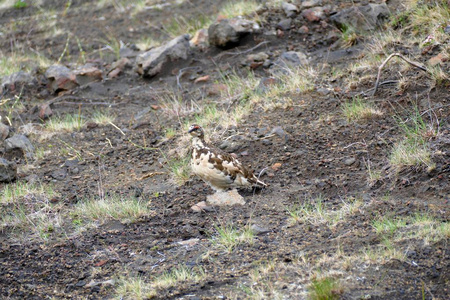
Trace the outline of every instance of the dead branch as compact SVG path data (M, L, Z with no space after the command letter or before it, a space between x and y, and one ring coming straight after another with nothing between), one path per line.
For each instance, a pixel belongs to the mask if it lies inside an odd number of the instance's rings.
M218 58L221 58L222 56L229 55L235 56L244 54L252 51L265 44L269 43L269 41L265 41L261 42L255 46L251 48L244 51L230 52L224 52L218 55Z
M391 84L395 84L398 83L398 80L388 80L383 82L382 82L377 85L379 86ZM365 91L363 91L357 94L357 96L362 96L367 97L369 92L370 92L376 88L374 87L372 88L371 88Z
M377 91L379 85L380 75L381 77L381 72L383 68L392 57L397 56L404 60L406 62L428 73L429 73L428 69L425 67L416 62L414 62L408 59L399 53L394 53L390 55L386 58L386 59L380 66L378 69L378 73L376 82L374 88L373 87L374 90L372 94L372 98L374 96Z
M180 69L176 78L177 80L177 85L180 91L181 89L182 91L182 86L180 82L180 79L184 74L187 70L195 69L199 70L201 68L197 67L188 67Z
M71 105L75 106L84 105L95 105L112 106L116 106L122 103L118 103L100 102L73 102L65 101L61 101L59 102L54 103L54 105Z

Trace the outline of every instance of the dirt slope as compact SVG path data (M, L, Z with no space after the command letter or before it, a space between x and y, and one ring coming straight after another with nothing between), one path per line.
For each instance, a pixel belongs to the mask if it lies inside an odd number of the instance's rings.
M2 224L0 254L0 293L4 299L109 299L118 294L116 289L128 278L140 278L152 286L141 298L172 299L302 299L312 295L312 283L328 277L336 281L330 295L344 299L443 299L448 298L450 274L448 236L450 174L448 148L450 112L448 83L431 89L426 76L413 67L404 72L411 78L406 89L400 93L394 86L382 86L373 101L383 116L360 121L349 121L343 114L344 103L359 93L373 87L377 69L364 69L356 86L352 86L346 76L334 76L339 71L348 72L349 66L362 59L371 36L360 38L358 44L346 49L339 44L337 30L328 18L322 23L298 23L291 30L269 36L259 32L246 37L237 48L196 50L188 60L171 64L153 79L144 79L131 69L114 78L77 89L52 107L55 116L79 112L88 119L96 109L116 115L112 126L88 123L79 130L44 138L45 129L31 132L28 137L44 154L34 161L18 160L20 180L33 181L52 186L58 195L50 199L50 214L62 216L61 225L40 235L31 229L19 230L10 224ZM202 106L214 103L221 108L237 109L236 102L211 91L220 87L223 74L237 74L245 79L250 68L242 64L246 54L262 51L276 57L286 50L307 52L316 71L312 91L286 93L290 106L267 109L258 104L235 125L226 128L216 124L206 129L210 143L219 147L225 139L233 143L232 152L258 172L269 187L260 191L241 190L246 206L215 207L196 213L190 208L214 191L194 176L181 184L172 178L171 166L186 145L183 123L194 118L194 114L181 115L166 109L163 96L176 90L183 96L182 107L188 110L191 104ZM131 9L121 12L111 4L101 8L85 1L72 1L68 10L58 1L44 1L40 8L6 9L0 11L0 21L7 37L0 43L3 55L11 55L11 43L32 48L54 61L66 50L62 63L69 65L79 63L80 47L105 71L116 59L113 54L96 52L112 34L118 40L132 44L145 35L164 40L170 40L159 25L176 16L214 15L225 1L186 1L182 4L140 11L131 18ZM398 171L388 162L393 146L406 135L395 118L408 119L417 104L426 122L430 111L440 123L438 135L430 139L434 168L406 167ZM150 210L133 222L115 218L98 221L95 226L79 233L73 207L87 199L97 199L103 196L135 197ZM57 96L42 92L20 98L23 107L13 111L11 121L16 132L22 132L26 123L42 124L31 109ZM221 228L232 228L239 232L251 227L255 236L229 249L222 248L219 239ZM165 287L155 288L157 277L182 267L202 275L200 279L183 280ZM57 29L72 33L69 42L64 34L52 38L37 28L44 10L55 10ZM274 30L285 15L279 7L261 10L264 31ZM407 221L402 226L380 234L374 224L384 218ZM428 234L417 236L429 220L414 224L416 215L427 215L437 224ZM177 74L184 67L197 67L198 73L188 72L180 78L181 91L177 90ZM350 6L346 1L322 1L338 11ZM265 41L257 50L241 55L222 55L226 51L245 51ZM269 77L268 70L260 66L253 70L256 78ZM400 78L396 68L382 73L385 80ZM32 206L44 198L25 196L22 201ZM2 215L12 214L13 205L2 203ZM191 79L210 74L210 81L195 83ZM402 7L397 0L388 4L393 12ZM297 29L306 24L310 33L302 33ZM368 166L379 173L376 179L372 178ZM2 191L12 184L0 183ZM166 134L169 128L175 131L173 136ZM437 227L444 228L437 239ZM2 117L10 111L2 108Z

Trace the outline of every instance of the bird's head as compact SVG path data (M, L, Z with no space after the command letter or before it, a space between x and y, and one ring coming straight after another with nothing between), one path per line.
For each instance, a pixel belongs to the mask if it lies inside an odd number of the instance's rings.
M201 126L197 125L198 124L194 124L189 127L188 133L194 137L197 137L203 139L204 137L204 132Z

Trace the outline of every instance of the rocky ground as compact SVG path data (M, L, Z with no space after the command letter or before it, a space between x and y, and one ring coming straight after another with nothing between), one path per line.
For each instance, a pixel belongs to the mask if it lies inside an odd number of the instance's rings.
M35 4L0 3L2 85L0 138L3 144L1 166L0 292L3 299L108 299L112 298L137 299L446 299L450 293L449 286L450 127L448 60L450 34L449 23L440 23L436 34L406 26L413 22L403 1L295 1L260 4L243 19L234 19L222 12L228 1L127 1L99 1L99 5L84 1L41 1ZM195 122L204 126L211 144L235 155L258 174L270 186L261 190L240 190L246 205L197 207L213 191L201 180L189 175L186 160L189 141L185 127ZM427 153L414 163L394 163L393 154L398 145L412 137ZM379 66L393 52L426 67L425 71L397 57L387 62L380 75L382 83L372 96ZM346 116L350 106L370 102L370 115ZM188 38L184 33L194 34L205 16L216 22L208 29ZM71 129L54 128L67 116L74 116ZM427 8L448 7L446 1L434 1ZM98 203L106 203L97 216L91 213ZM106 199L117 199L126 206L118 208ZM12 60L19 68L13 72L5 72ZM391 40L378 38L381 33L392 32ZM350 25L358 29L354 32L343 28ZM414 34L419 41L407 40Z

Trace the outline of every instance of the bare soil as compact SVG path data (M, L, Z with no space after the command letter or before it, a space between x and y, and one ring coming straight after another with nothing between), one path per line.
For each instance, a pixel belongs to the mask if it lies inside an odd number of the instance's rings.
M371 224L380 216L403 217L425 212L440 220L449 219L449 184L450 174L448 150L449 126L449 89L443 86L431 90L420 80L413 81L408 90L399 95L393 87L383 86L374 101L384 113L382 117L360 122L348 122L342 114L342 103L357 93L373 87L374 81L363 82L354 90L346 90L341 79L330 81L332 68L345 68L359 59L363 43L344 51L335 45L336 39L328 37L335 27L312 24L308 35L292 30L278 36L250 35L237 48L225 51L244 51L263 41L269 42L254 51L270 53L294 50L307 52L315 65L325 64L313 92L291 94L294 105L286 109L263 110L257 107L234 128L223 128L221 136L208 136L212 144L218 146L226 137L234 136L239 146L234 152L257 172L265 169L261 177L270 187L257 192L240 191L248 203L244 206L218 207L199 213L192 212L191 207L213 192L205 183L194 177L180 186L174 183L162 153L171 155L177 139L184 134L177 117L153 108L161 105L159 96L167 90L177 90L176 76L182 67L199 67L202 75L211 75L212 81L194 84L189 73L181 77L182 94L200 104L220 100L217 95L208 95L207 91L220 76L219 72L235 71L245 77L249 67L241 67L242 55L221 55L224 51L214 48L194 52L188 60L175 63L153 79L143 79L130 69L117 78L80 87L66 100L54 103L54 114L81 112L88 117L94 108L107 109L117 116L114 122L126 135L111 125L89 125L73 133L62 133L49 140L38 142L38 137L29 136L36 147L58 149L71 145L83 159L70 166L71 155L62 156L59 151L50 151L30 170L23 168L20 176L28 180L33 173L41 183L52 184L60 196L55 201L68 209L85 198L98 196L99 187L108 194L133 195L148 203L153 213L132 224L110 221L76 236L72 235L70 226L52 233L47 241L31 236L26 240L18 240L11 229L0 232L0 293L3 299L106 299L114 297L114 286L106 284L90 286L89 282L102 282L129 274L149 279L181 265L204 268L207 278L199 283L185 282L159 292L158 299L187 299L248 298L252 283L249 276L258 264L270 261L277 263L277 270L267 278L271 290L276 290L287 299L303 299L309 283L305 278L316 271L330 272L340 279L343 290L338 293L344 299L419 299L447 299L450 294L450 253L447 239L426 245L422 239L411 239L394 246L406 253L405 260L387 259L382 262L352 263L346 269L331 259L338 253L348 257L383 242ZM158 10L146 10L133 17L110 6L100 9L85 1L73 1L66 13L60 1L44 1L42 10L55 9L58 27L78 38L88 54L104 46L103 40L109 32L126 43L132 43L146 35L168 40L159 26L176 15L215 14L223 1L188 1ZM429 172L424 168L409 168L397 173L389 166L388 157L394 143L404 136L393 116L407 117L414 104L415 95L430 95L418 105L422 112L432 106L441 124L441 138L431 142L435 150L445 154L433 156L436 168ZM0 11L0 26L10 29L0 43L3 54L10 52L11 42L25 44L56 61L66 46L67 34L48 39L44 32L35 32L36 18L43 12L33 7ZM326 209L338 211L349 198L362 199L362 207L334 225L290 222L289 209L320 196ZM266 229L256 236L253 244L241 244L228 254L212 245L211 237L217 235L216 227L228 224L238 229L250 224ZM30 122L39 122L31 112L33 107L51 99L53 95L42 93L24 97L25 110L12 116L17 127ZM67 64L77 63L80 50L75 38L71 38L68 53L62 61ZM273 28L284 17L282 11L268 10L263 28ZM115 60L114 56L95 53L89 57L105 70ZM367 166L369 160L373 169L382 170L381 180L369 185ZM286 135L262 138L276 126L281 126ZM322 270L306 267L328 256L331 262L322 264ZM176 137L165 138L166 128L175 128ZM398 79L398 74L387 71L382 74L386 79ZM254 70L257 77L267 76L266 70L261 67ZM178 244L188 239L200 239L192 246ZM335 1L337 7L347 7L346 1ZM419 70L409 70L417 78L422 78ZM320 92L319 88L330 88L330 93Z

